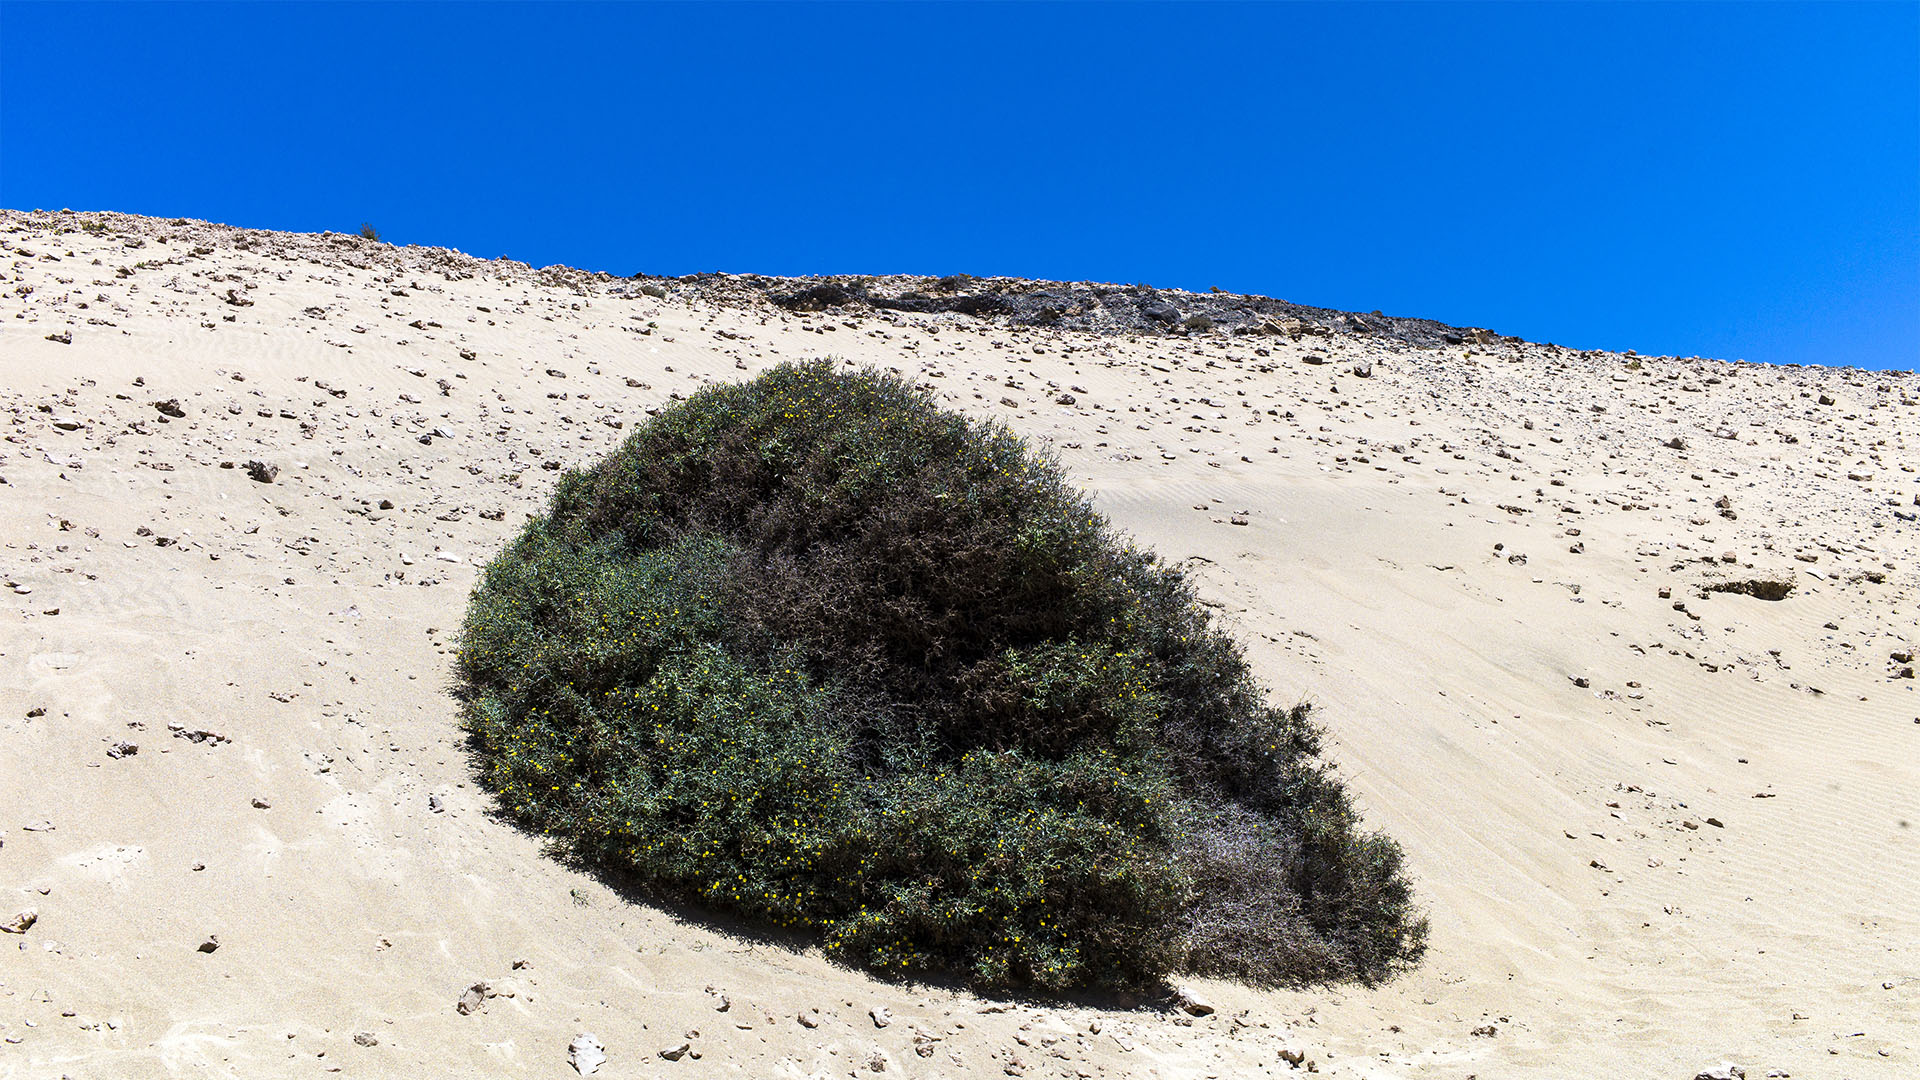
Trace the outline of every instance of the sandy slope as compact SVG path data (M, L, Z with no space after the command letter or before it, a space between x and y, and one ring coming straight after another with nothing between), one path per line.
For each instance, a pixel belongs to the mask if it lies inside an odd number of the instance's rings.
M1297 1047L1329 1077L1689 1076L1724 1059L1807 1078L1920 1074L1920 695L1893 656L1915 648L1920 385L1912 376L1589 354L1509 342L1412 351L1365 337L1093 336L1010 328L955 315L792 314L723 302L691 284L654 299L612 279L420 249L114 215L1 213L0 601L0 923L31 907L38 921L0 945L0 1076L568 1076L567 1042L590 1030L609 1048L603 1077L1291 1075L1280 1050ZM1387 986L1274 993L1206 983L1215 1015L1000 1002L885 984L629 900L543 856L537 841L492 819L468 772L448 685L448 642L478 564L540 506L560 467L596 457L669 396L819 354L896 368L1052 447L1122 527L1191 569L1281 701L1311 697L1371 821L1404 841L1435 928L1428 962ZM1742 580L1793 584L1779 602L1703 589ZM480 979L497 993L469 1016L455 1002ZM278 467L272 484L249 478L250 459Z

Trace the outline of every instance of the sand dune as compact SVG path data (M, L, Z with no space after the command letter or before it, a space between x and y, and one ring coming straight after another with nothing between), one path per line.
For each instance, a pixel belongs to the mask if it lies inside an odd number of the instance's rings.
M1912 375L1587 353L1487 336L1421 349L1378 334L1084 333L948 313L783 310L721 278L648 283L423 249L120 215L4 212L0 243L10 278L0 299L0 599L0 924L31 922L0 941L0 1077L570 1075L568 1043L589 1031L607 1048L601 1076L1218 1077L1318 1074L1363 1077L1690 1076L1728 1060L1753 1077L1887 1077L1920 1074L1920 706L1912 655L1920 637L1920 383ZM815 355L893 368L1051 448L1121 527L1189 569L1280 701L1311 698L1369 821L1403 841L1434 928L1427 962L1389 985L1274 992L1196 983L1216 1012L1002 1001L876 982L799 951L637 902L544 856L539 841L495 820L470 777L449 685L449 643L475 573L570 466L597 457L674 396Z

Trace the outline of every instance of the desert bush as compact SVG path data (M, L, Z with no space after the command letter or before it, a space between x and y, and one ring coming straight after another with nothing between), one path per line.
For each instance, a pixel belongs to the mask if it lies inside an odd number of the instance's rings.
M820 363L781 366L744 385L710 387L661 412L604 461L562 477L549 508L492 562L473 592L457 656L461 695L483 780L506 811L590 861L657 892L806 933L847 963L895 975L958 974L984 988L1140 987L1179 970L1268 982L1382 977L1419 956L1424 936L1393 842L1361 831L1347 797L1322 761L1308 709L1270 707L1233 641L1212 624L1181 576L1120 538L1050 460L1034 455L1007 428L950 414L901 379Z
M371 241L377 242L381 240L381 235L375 226L368 222L364 222L359 226L358 235L362 238Z

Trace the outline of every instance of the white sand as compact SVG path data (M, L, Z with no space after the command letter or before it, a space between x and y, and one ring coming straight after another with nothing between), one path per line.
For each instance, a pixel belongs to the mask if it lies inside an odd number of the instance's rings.
M0 923L31 907L38 922L0 940L0 1077L569 1076L568 1042L591 1031L607 1046L606 1077L1293 1075L1279 1050L1298 1047L1329 1077L1688 1077L1723 1060L1807 1078L1920 1075L1920 700L1890 655L1915 649L1920 380L1905 374L1625 357L1506 342L1417 352L1363 338L1098 337L998 326L961 316L792 315L679 293L665 300L611 296L612 279L427 250L115 215L0 212L0 410L0 601ZM1389 985L1272 992L1205 982L1214 1016L1010 1003L891 985L631 901L543 856L538 841L492 818L471 780L449 686L449 644L475 573L571 466L603 454L668 396L820 354L924 376L953 405L1049 444L1119 525L1192 571L1280 702L1310 697L1371 823L1403 841L1434 929L1427 961ZM1784 601L1699 592L1706 582L1792 581ZM498 992L468 1016L455 1003L480 979ZM279 467L273 484L248 479L250 458ZM189 742L169 724L230 739ZM685 1040L700 1057L657 1057Z

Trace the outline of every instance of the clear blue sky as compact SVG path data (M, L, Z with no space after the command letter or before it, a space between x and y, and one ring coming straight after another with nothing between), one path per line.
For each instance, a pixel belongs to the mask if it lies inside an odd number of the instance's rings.
M370 220L390 239L616 272L955 273L1103 280L1263 293L1307 304L1431 317L1569 345L1790 362L1912 368L1920 357L1920 4L1012 4L47 4L0 1L0 206L118 210L289 230L351 230Z

